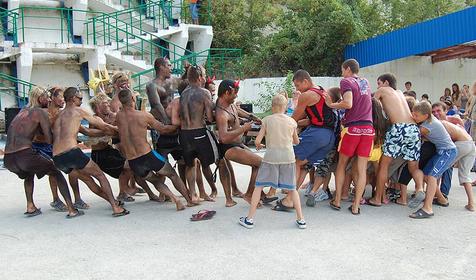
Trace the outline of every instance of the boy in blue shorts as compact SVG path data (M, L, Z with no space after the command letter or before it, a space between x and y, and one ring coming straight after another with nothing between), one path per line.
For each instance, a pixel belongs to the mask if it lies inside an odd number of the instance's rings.
M441 178L443 173L453 165L457 156L457 148L443 125L437 118L432 115L432 107L428 102L422 101L414 106L412 112L413 118L416 123L420 124L420 129L421 135L435 145L436 149L436 153L432 157L426 165L423 170L427 184L427 189L423 207L409 216L412 218L419 219L428 218L434 216L432 205L438 185L437 179Z
M261 142L265 136L267 149L258 172L255 189L252 195L250 210L247 217L240 217L239 224L249 229L254 227L253 219L261 196L262 188L267 187L286 189L293 202L297 217L296 222L297 226L301 229L307 228L303 217L298 193L296 189L296 175L295 156L293 150L293 144L298 144L299 140L296 129L297 125L296 121L285 114L287 103L286 98L282 95L276 95L272 101L272 110L273 114L263 119L261 128L255 142L257 151L263 147Z

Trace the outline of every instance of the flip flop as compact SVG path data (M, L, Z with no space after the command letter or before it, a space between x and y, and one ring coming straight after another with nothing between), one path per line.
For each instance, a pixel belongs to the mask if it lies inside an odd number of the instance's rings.
M67 211L67 207L66 206L61 200L56 200L58 201L54 201L50 203L50 206L55 210L59 212L65 212Z
M265 197L262 199L261 199L264 204L268 204L278 199L278 197L274 196L276 197Z
M145 190L141 189L143 188L136 187L136 194L141 194L146 193Z
M276 205L271 208L271 209L275 211L290 212L290 211L295 208L293 208L285 206L282 202L282 199L276 201Z
M329 203L330 207L335 210L338 211L342 210L341 209L341 207L334 204L335 201L333 200L332 199Z
M84 211L81 211L77 209L74 209L78 212L77 213L76 215L72 215L68 214L66 216L67 219L71 219L82 216L85 214Z
M122 195L120 196L118 196L117 199L118 201L127 202L134 202L135 200L132 196Z
M418 219L422 219L429 218L435 215L433 214L435 213L429 213L425 212L421 207L419 210L415 212L408 216L411 218Z
M382 206L380 203L380 205L372 203L369 198L368 200L367 198L366 203L366 204L374 207L381 207Z
M216 213L216 211L210 210L200 210L197 214L193 214L191 218L189 219L192 221L199 221L208 220L212 218Z
M425 193L422 191L418 191L420 192L416 193L414 197L409 201L408 206L410 208L416 208L424 201L425 197Z
M352 209L352 205L351 204L348 208L348 209L352 214L353 215L360 215L360 207L358 208L358 212L356 213L354 213Z
M129 214L130 212L124 208L122 212L118 213L113 213L112 216L115 217L119 217L124 216Z
M41 213L42 215L41 208L37 208L36 210L32 212L28 212L28 211L23 214L26 215L27 218L29 218L40 215Z
M90 206L82 200L78 200L80 201L75 202L73 205L74 208L79 209L85 210L90 208Z
M447 207L449 206L449 202L445 203L441 203L436 199L434 199L432 203L432 204L437 205L443 207Z

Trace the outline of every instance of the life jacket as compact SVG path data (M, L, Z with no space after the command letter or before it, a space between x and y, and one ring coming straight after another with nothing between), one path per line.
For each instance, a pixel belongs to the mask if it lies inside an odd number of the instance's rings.
M336 121L336 117L332 109L327 106L325 102L324 89L319 86L319 88L312 88L308 90L314 92L320 96L320 100L315 104L311 106L307 106L305 111L313 126L327 128L334 130Z

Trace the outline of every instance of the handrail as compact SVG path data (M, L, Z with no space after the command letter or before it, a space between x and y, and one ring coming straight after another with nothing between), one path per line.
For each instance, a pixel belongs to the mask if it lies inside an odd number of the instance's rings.
M12 36L12 40L14 44L14 46L18 46L17 26L17 22L18 14L16 13L0 7L0 27L4 31L5 39L8 40L8 36ZM3 25L5 24L6 26Z
M19 79L15 77L8 75L4 73L0 72L0 80L0 84L4 84L1 81L4 80L10 82L14 84L14 91L16 95L11 94L5 91L2 91L2 94L6 94L14 97L18 100L17 101L19 105L21 100L25 104L28 98L28 95L31 90L35 85L35 84L25 81ZM1 99L0 101L0 109L1 107Z
M199 19L199 24L203 24L204 22L207 26L212 24L212 0L204 0L199 7L198 11ZM186 23L193 23L191 18L190 5L189 0L182 0L180 6L176 5L171 5L171 9L178 9L180 10L180 14L181 22Z

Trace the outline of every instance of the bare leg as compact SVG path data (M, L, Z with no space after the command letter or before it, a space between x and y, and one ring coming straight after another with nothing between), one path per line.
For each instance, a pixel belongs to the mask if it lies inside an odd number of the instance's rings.
M209 185L211 189L211 194L210 196L212 200L210 201L214 201L213 198L216 197L217 193L217 188L215 183L213 179L213 174L210 166L206 167L203 167L202 172Z
M385 185L388 180L388 169L393 159L390 157L383 155L382 155L380 160L378 173L377 174L377 178L376 191L374 195L368 202L374 205L381 205L382 203L382 198L384 193Z
M341 198L341 194L344 183L345 174L345 170L347 166L347 164L350 159L349 157L341 153L340 152L336 171L335 178L335 187L336 189L334 199L329 203L333 203L336 207L340 207Z
M24 179L24 187L27 203L26 211L29 213L31 213L37 210L38 209L35 205L33 201L34 178L34 177L35 176L30 176Z
M185 171L189 192L193 202L199 202L199 199L196 193L195 187L196 177L195 164L194 162L194 166L186 166Z
M256 211L257 208L260 201L262 188L260 187L256 187L253 192L251 199L250 207L247 218L249 219L253 219L255 215Z
M329 189L329 185L331 178L331 173L328 174L330 175L327 175L324 179L323 186L323 190L326 191Z
M124 212L122 211L126 210L116 204L111 187L109 182L102 171L100 169L97 164L90 160L88 164L86 165L84 169L80 170L77 170L79 174L92 176L98 180L100 184L102 192L105 194L107 200L110 204L112 208L114 214L118 214Z
M118 179L119 183L119 194L117 197L118 200L120 200L128 202L134 201L134 200L127 192L129 185L128 185L131 175L130 171L126 171L125 168L122 173L120 175Z
M422 208L425 212L429 214L433 213L432 207L433 199L435 195L437 187L437 180L435 177L431 176L426 176L427 188L426 196L425 197L424 204Z
M468 203L465 207L466 209L470 211L474 211L474 202L473 197L472 184L470 183L464 183L463 186L464 184L465 191L467 195L468 199Z
M69 174L68 175L68 180L73 192L75 204L81 204L82 208L86 209L90 206L84 202L81 197L79 187L78 175L76 171L74 171ZM90 176L88 179L89 181L87 185L89 187L91 186L90 185L94 188L93 184L97 186Z
M197 158L196 163L196 182L198 187L199 193L199 197L201 200L210 201L215 201L207 195L204 188L204 184L203 180L201 164L199 160Z
M166 163L164 167L158 172L158 175L160 175L168 177L172 182L176 190L180 192L185 199L186 199L188 207L192 207L198 205L199 203L192 201L192 198L186 188L184 184L178 175L169 163ZM165 185L161 179L160 184ZM169 194L168 196L172 199L172 198Z
M352 213L356 214L360 212L360 202L362 198L365 189L366 183L366 174L367 169L368 157L362 157L358 156L356 162L357 173L356 188L354 200L352 206Z
M56 182L58 186L58 188L66 203L66 205L68 209L69 214L67 214L71 217L78 215L78 211L73 207L73 203L72 203L68 185L64 177L60 171L54 171L56 172L52 172L48 175L54 176Z
M442 204L444 204L448 203L448 201L441 191L437 183L436 193L435 191L435 196L438 202Z
M342 195L341 200L348 200L349 198L350 187L352 180L352 176L349 172L347 175L346 173L344 180L344 184L341 193Z
M155 195L147 184L146 180L137 176L134 175L134 178L137 183L141 187L142 187L147 194L149 198L149 200L153 201L160 202L160 198L156 194Z
M170 190L165 184L161 182L162 180L156 175L151 172L147 178L145 179L147 180L153 184L161 193L169 197L176 205L177 212L185 209L185 207L181 202Z
M407 205L407 185L400 184L396 184L399 186L400 190L400 196L396 201L396 203L400 205L405 206Z
M244 194L240 191L237 185L236 179L233 167L231 161L230 161L227 159L225 159L225 162L229 171L231 182L231 186L232 194L234 197L238 197L242 198Z
M304 169L304 167L308 162L309 161L305 160L304 161L296 159L296 177L297 181L296 186L301 186L307 174L307 170Z
M315 176L313 187L311 191L313 193L317 192L322 184L323 184L326 179L327 178L319 177L320 176Z
M296 212L296 216L297 220L302 220L303 218L303 216L300 202L300 198L298 193L297 190L290 190L289 193L288 193L291 198L293 202L293 206L294 206Z
M52 192L53 202L60 201L60 199L58 195L58 185L54 177L53 176L49 176L49 181L51 192Z
M423 186L424 176L423 172L419 169L418 162L419 161L409 161L408 164L408 168L415 182L415 188L416 192L421 191L423 191Z
M221 159L218 163L220 180L224 190L226 201L225 207L232 207L236 205L237 204L233 199L231 193L231 182L230 173L228 167L225 160Z
M225 158L238 163L251 166L252 170L248 187L247 191L244 198L247 202L251 203L251 199L254 189L256 181L257 173L262 160L260 157L248 150L236 147L235 147L228 150L225 155Z

